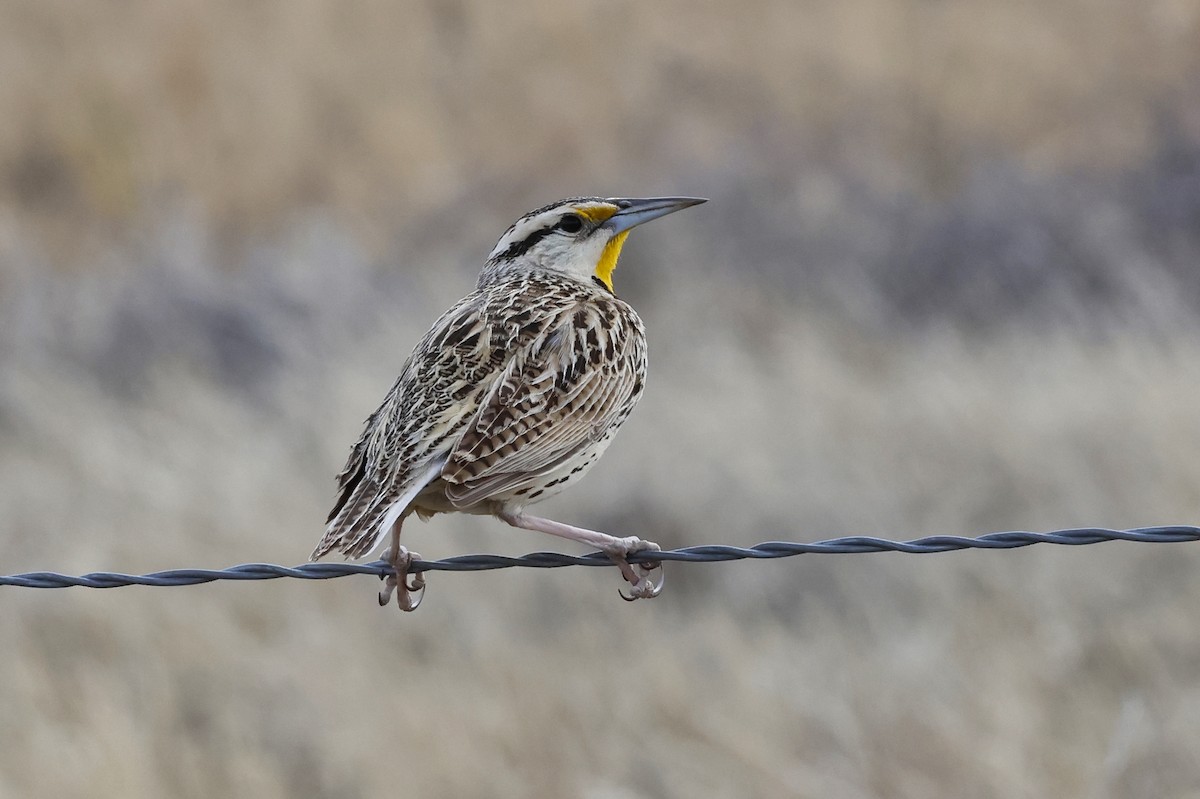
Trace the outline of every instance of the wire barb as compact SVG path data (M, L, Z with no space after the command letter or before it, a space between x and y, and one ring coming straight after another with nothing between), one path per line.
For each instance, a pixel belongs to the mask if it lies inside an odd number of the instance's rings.
M744 548L725 545L700 545L673 550L634 553L626 559L632 563L647 561L720 562L746 559L774 559L806 554L852 554L874 552L895 552L928 554L968 549L1014 549L1041 543L1075 546L1114 541L1153 543L1200 542L1200 526L1165 526L1119 530L1100 528L1081 528L1042 533L1021 531L999 532L973 538L956 536L930 536L904 542L873 537L853 536L806 543L771 541ZM174 569L141 575L101 572L72 576L46 571L0 576L0 585L33 588L64 588L68 587L111 588L134 585L163 586L193 585L223 580L263 580L285 578L320 580L356 575L386 576L393 570L384 560L365 564L345 563L309 563L294 567L258 563L244 564L222 569ZM600 551L585 555L539 552L517 557L486 554L463 555L436 561L413 561L408 572L441 571L480 571L515 567L554 568L569 566L613 566L611 559Z

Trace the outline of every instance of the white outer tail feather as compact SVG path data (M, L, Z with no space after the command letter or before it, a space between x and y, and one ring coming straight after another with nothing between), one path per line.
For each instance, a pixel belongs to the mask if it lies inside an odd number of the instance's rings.
M368 555L376 550L393 525L404 515L413 501L426 487L440 476L448 457L448 453L443 453L428 463L423 471L418 474L405 491L389 508L379 524L374 530L367 529L357 538L338 548L345 552L358 552L360 557ZM370 536L370 544L362 546Z

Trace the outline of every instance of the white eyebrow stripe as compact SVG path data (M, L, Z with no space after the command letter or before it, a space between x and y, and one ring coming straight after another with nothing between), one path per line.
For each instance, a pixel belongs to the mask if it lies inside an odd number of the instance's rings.
M607 200L597 197L576 197L555 202L529 212L517 220L501 237L488 257L489 261L497 258L516 243L523 242L538 231L556 224L564 213L573 208L589 208L612 205Z

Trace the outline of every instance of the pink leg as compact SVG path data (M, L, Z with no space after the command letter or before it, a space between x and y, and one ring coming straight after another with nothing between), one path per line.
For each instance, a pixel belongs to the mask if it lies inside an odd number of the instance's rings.
M652 598L661 593L665 580L665 574L660 571L658 581L650 579L651 573L662 568L660 562L629 564L626 559L628 555L645 550L656 551L660 549L659 545L634 537L619 538L603 533L517 512L501 511L498 515L500 519L517 528L544 533L579 542L600 550L609 556L619 568L624 578L630 585L630 595L622 593L622 597L630 601L640 598Z
M421 559L418 553L411 553L398 542L404 516L394 522L390 534L389 548L383 553L383 559L394 569L394 573L385 577L385 584L378 597L380 606L387 606L393 591L397 592L397 605L403 611L413 611L419 606L423 598L425 583L423 572L413 575L410 582L408 575L408 569L413 559Z

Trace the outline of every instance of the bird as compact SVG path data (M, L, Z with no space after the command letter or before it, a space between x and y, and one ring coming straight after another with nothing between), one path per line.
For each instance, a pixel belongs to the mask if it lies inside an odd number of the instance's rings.
M526 213L505 231L485 261L474 290L448 309L419 341L379 408L370 415L337 481L337 496L324 533L309 559L315 561L336 550L349 559L365 557L389 537L383 560L391 567L378 601L384 607L394 592L399 609L413 611L425 595L424 573L408 574L413 560L421 557L400 544L401 526L412 513L423 521L442 513L489 514L512 526L576 541L602 551L618 566L629 590L620 594L627 600L657 597L663 588L661 562L627 562L632 553L661 550L657 544L634 536L620 537L528 514L527 509L577 482L594 466L643 394L647 367L646 328L634 308L616 295L612 275L632 227L707 201L691 197L618 198L576 197L555 202Z

